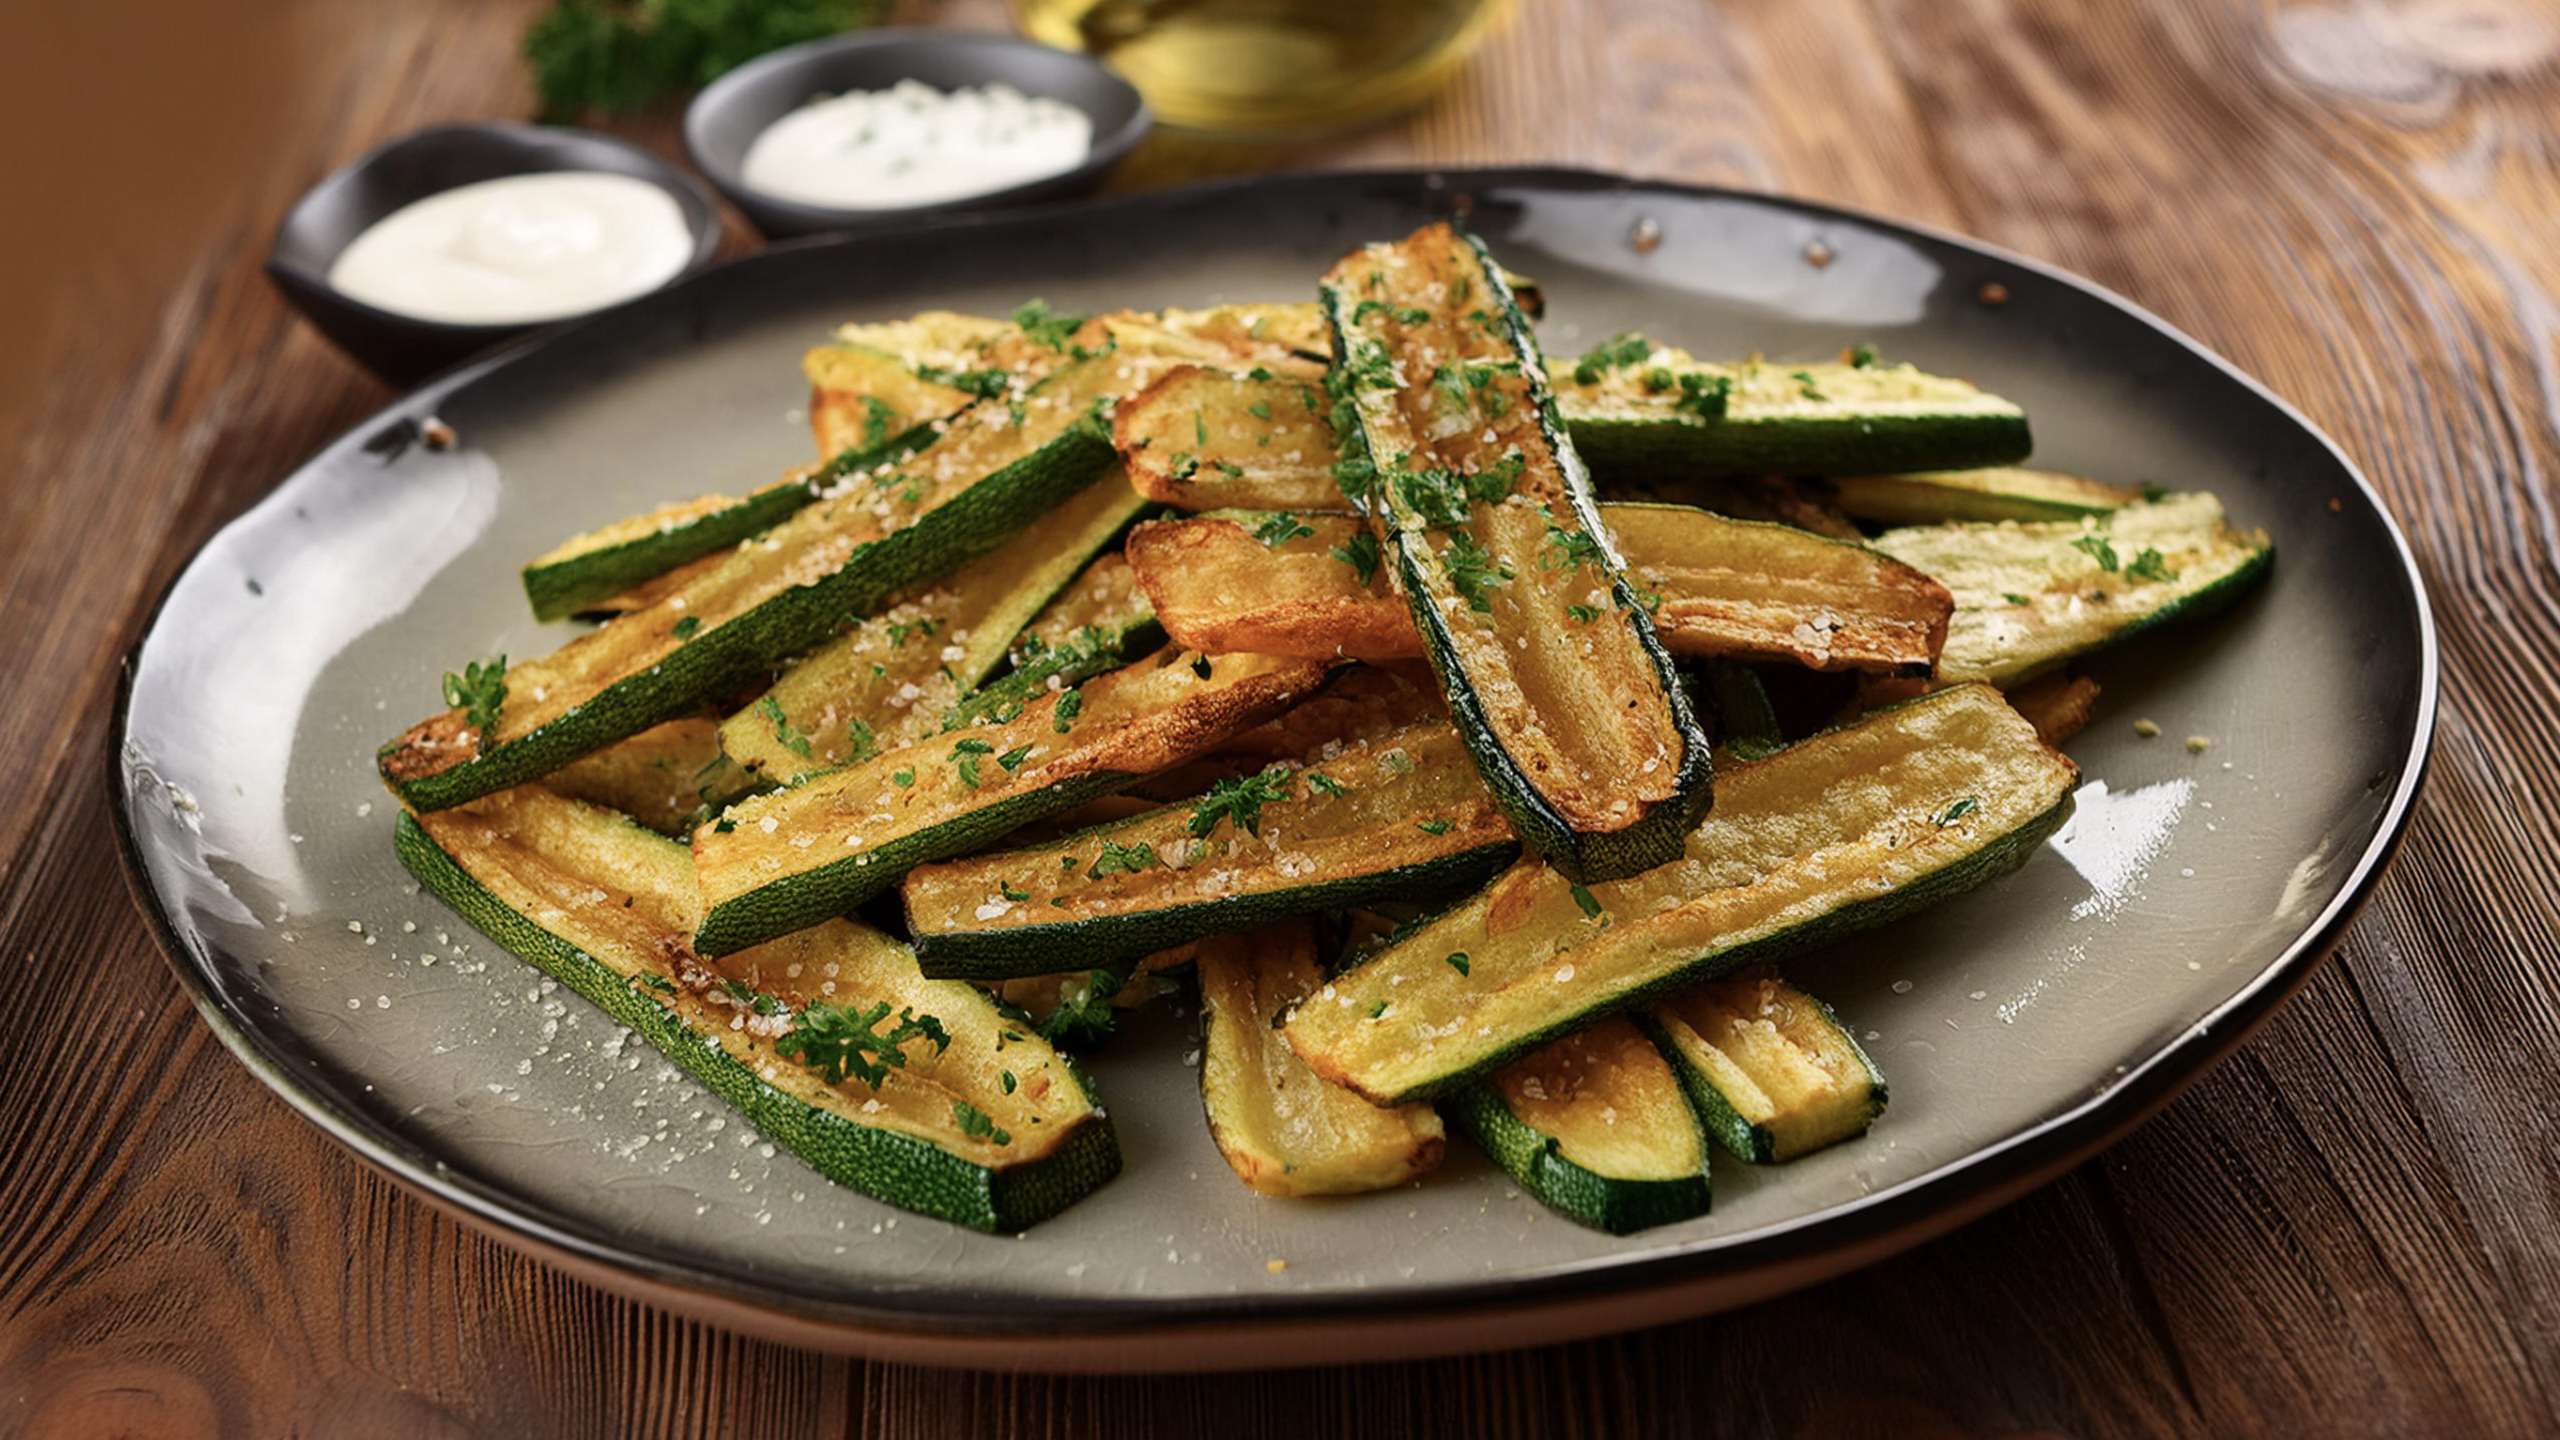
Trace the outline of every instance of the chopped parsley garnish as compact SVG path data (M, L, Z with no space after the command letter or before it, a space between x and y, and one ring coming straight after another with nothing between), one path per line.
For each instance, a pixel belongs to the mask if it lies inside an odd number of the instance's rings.
M1359 389L1388 390L1397 388L1394 362L1384 346L1374 341L1361 341L1352 345L1347 359L1328 373L1327 384L1339 387L1345 395Z
M1979 808L1980 804L1978 797L1966 796L1952 803L1943 812L1932 818L1936 828L1946 828Z
M781 1002L771 996L758 991L740 981L725 978L719 981L720 988L733 999L760 1015L774 1015L784 1012Z
M1551 522L1546 526L1546 539L1551 553L1542 560L1542 568L1553 569L1568 568L1588 563L1605 565L1606 555L1597 537L1587 530L1567 530Z
M2104 573L2117 573L2120 568L2120 560L2112 545L2105 536L2092 533L2084 535L2072 541L2072 546L2090 556Z
M985 1139L998 1146L1009 1145L1012 1137L1007 1131L997 1126L991 1118L966 1101L954 1101L953 1114L963 1134L972 1138Z
M2127 568L2127 573L2138 578L2163 583L2175 581L2178 577L2178 572L2168 566L2160 551L2155 548L2145 547Z
M1373 1002L1367 1013L1369 1018L1373 1020L1382 1018L1388 1008L1388 1002L1382 998Z
M1365 587L1371 583L1380 561L1380 553L1378 543L1373 533L1364 528L1342 544L1330 548L1329 555L1352 568L1359 583Z
M873 728L863 719L857 716L850 721L848 732L849 761L859 761L867 759L877 753L877 739Z
M1012 378L1002 369L951 370L928 365L916 367L920 378L964 391L982 399L993 398L1004 393Z
M1407 508L1418 514L1430 528L1447 529L1464 524L1473 503L1496 504L1509 496L1525 468L1525 458L1515 451L1496 463L1472 474L1442 469L1396 469L1392 481L1397 499Z
M1579 884L1570 885L1570 892L1574 901L1586 917L1596 919L1602 916L1602 906L1590 890Z
M1272 418L1271 409L1268 401L1257 401L1247 407L1247 412L1258 419L1268 421ZM1259 372L1264 379L1268 377L1268 371Z
M1674 411L1690 413L1704 419L1719 419L1727 413L1732 386L1730 377L1719 375L1712 376L1696 372L1683 372L1676 377L1680 394L1673 404Z
M958 775L964 784L971 788L977 788L980 783L979 761L981 757L993 753L993 746L983 741L965 739L956 743L949 757L955 764Z
M1056 314L1044 299L1034 298L1017 309L1012 316L1013 323L1032 341L1052 350L1064 350L1073 333L1084 324L1085 317Z
M1816 379L1808 370L1800 369L1790 373L1791 377L1799 383L1799 392L1802 398L1815 401L1821 401L1827 398L1822 392Z
M1185 829L1190 836L1202 839L1212 834L1223 820L1242 833L1258 835L1262 806L1289 801L1291 769L1286 762L1275 762L1257 774L1216 781L1194 806Z
M937 632L940 622L929 617L909 622L892 623L887 631L892 647L902 648L910 638L920 635L929 638Z
M1577 603L1566 606L1566 615L1577 623L1586 624L1594 623L1601 615L1599 608L1586 604Z
M865 414L862 435L862 446L866 449L875 448L890 438L895 423L900 418L897 409L875 396L864 396L863 403Z
M892 774L892 782L902 789L912 786L915 777L912 768L902 768Z
M1348 794L1349 787L1331 776L1311 771L1305 774L1306 783L1310 789L1337 798Z
M1253 532L1255 538L1267 547L1276 547L1299 538L1312 536L1316 533L1313 527L1304 524L1294 514L1285 511L1272 513L1257 524Z
M1081 707L1080 689L1069 688L1061 692L1053 711L1052 729L1054 733L1063 734L1069 733Z
M2009 592L2003 592L2003 598L2012 606L2026 606L2031 603L2030 596Z
M1473 611L1490 614L1492 608L1492 592L1514 576L1508 564L1499 564L1464 531L1454 531L1442 556L1442 565L1452 584Z
M796 1017L795 1028L774 1040L775 1052L817 1072L821 1081L833 1085L855 1077L875 1090L884 1083L890 1070L906 1068L905 1044L918 1038L932 1041L938 1054L947 1049L951 1039L938 1017L901 1008L894 1025L884 1032L876 1028L891 1015L889 1003L880 1000L865 1008L820 1002L805 1006Z
M1009 1095L1015 1093L1018 1084L1015 1074L1009 1070L1000 1070L999 1075L1000 1085L1003 1092Z
M1846 358L1850 367L1862 369L1874 367L1878 362L1878 352L1872 344L1860 343L1851 347Z
M2166 498L2171 492L2153 482L2144 482L2140 488L2141 499L2146 503L2155 503Z
M769 721L777 742L804 758L812 754L811 737L791 726L775 696L768 694L757 701L753 709Z
M1101 853L1086 873L1087 879L1096 879L1115 874L1134 874L1159 864L1159 859L1151 843L1141 842L1125 847L1106 840L1102 842Z
M468 662L461 673L445 673L442 682L442 694L448 706L465 710L467 724L484 734L496 725L508 692L505 680L508 659L501 653L484 666L479 661Z
M1414 511L1433 528L1452 528L1464 523L1470 507L1470 497L1461 477L1452 471L1429 469L1425 470L1399 470L1394 473L1392 483L1397 497L1407 509Z
M1435 836L1446 834L1452 827L1451 822L1436 820L1435 821L1417 822L1416 828L1425 833Z
M1127 981L1123 975L1111 969L1090 970L1061 989L1054 1009L1037 1026L1044 1039L1069 1048L1087 1048L1108 1036L1116 1024L1117 1012L1113 1002Z
M688 640L701 629L701 617L697 615L686 615L678 620L669 632L672 637L680 641Z
M1470 972L1470 958L1467 952L1460 951L1451 953L1445 957L1445 963L1462 976L1468 976Z
M1034 743L1027 743L997 756L999 765L1008 773L1016 771L1027 761L1035 748Z
M1027 901L1030 897L1028 892L1016 888L1008 882L999 881L999 892L1005 900L1019 902Z
M1622 332L1582 356L1577 362L1573 373L1576 383L1583 385L1597 384L1607 371L1636 363L1651 353L1653 347L1649 339L1637 332Z
M638 981L643 987L662 995L670 995L676 993L677 987L667 976L652 973L639 976Z
M1444 363L1435 369L1430 382L1436 393L1436 403L1445 414L1466 414L1473 410L1473 402L1467 377L1460 367Z

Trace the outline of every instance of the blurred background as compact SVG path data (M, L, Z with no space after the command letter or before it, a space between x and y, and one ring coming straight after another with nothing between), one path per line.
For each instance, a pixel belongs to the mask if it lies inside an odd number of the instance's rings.
M753 0L91 0L78 5L18 5L0 62L0 174L10 178L12 223L1 228L0 454L15 453L39 411L73 429L103 406L151 402L148 384L216 384L219 377L128 375L173 292L260 256L277 219L302 189L382 135L453 118L557 118L633 139L680 164L682 104L700 81L762 51L841 28L884 23L1014 32L1099 54L1140 85L1165 121L1108 184L1115 190L1244 170L1383 162L1370 148L1379 118L1423 104L1444 86L1494 82L1505 67L1579 64L1545 33L1523 46L1504 0ZM458 49L487 59L485 71L422 65L422 57ZM350 53L370 57L362 83L323 84ZM1527 117L1508 149L1543 158ZM145 387L121 399L100 382L112 375ZM730 252L752 244L752 235L731 216ZM1450 135L1440 148L1458 154L1471 135ZM298 326L281 343L319 343Z

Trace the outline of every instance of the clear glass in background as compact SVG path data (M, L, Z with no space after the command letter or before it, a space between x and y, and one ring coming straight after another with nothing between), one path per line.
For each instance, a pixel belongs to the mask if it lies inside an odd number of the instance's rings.
M1441 86L1511 7L1511 0L1009 0L1022 31L1037 41L1096 55L1137 86L1163 122L1188 129L1241 137L1297 135L1355 125L1417 103Z

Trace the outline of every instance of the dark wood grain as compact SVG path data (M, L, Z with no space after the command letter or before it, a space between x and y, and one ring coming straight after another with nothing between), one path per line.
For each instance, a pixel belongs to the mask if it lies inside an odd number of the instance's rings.
M0 963L13 983L0 1022L0 1434L1049 1436L1083 1434L1618 1436L1632 1433L2533 1435L2560 1432L2560 892L2560 430L2560 12L2508 0L2053 5L2022 0L1535 0L1438 104L1368 133L1281 148L1151 141L1123 184L1281 166L1546 160L1777 189L1961 229L2096 277L2194 332L2303 408L2369 469L2412 534L2445 629L2446 705L2432 778L2403 853L2334 961L2241 1052L2107 1157L1971 1227L1884 1265L1746 1312L1615 1339L1419 1365L1165 1380L969 1376L837 1360L745 1340L603 1295L456 1226L364 1170L265 1094L187 1011L117 877L97 753L116 655L189 548L383 394L286 315L253 270L267 225L300 186L377 137L435 119L527 108L510 47L526 6L390 0L299 15L290 96L255 154L229 156L221 205L186 217L189 262L157 283L147 328L71 330L42 357L43 394L0 516ZM920 8L955 23L1002 23L990 0Z

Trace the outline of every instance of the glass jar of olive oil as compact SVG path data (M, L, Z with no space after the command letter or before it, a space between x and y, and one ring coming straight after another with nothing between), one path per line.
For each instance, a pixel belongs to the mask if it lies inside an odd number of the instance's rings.
M1418 102L1443 83L1509 8L1512 0L1010 0L1022 30L1037 41L1094 54L1138 86L1161 119L1176 126L1232 135L1288 135L1349 126Z

